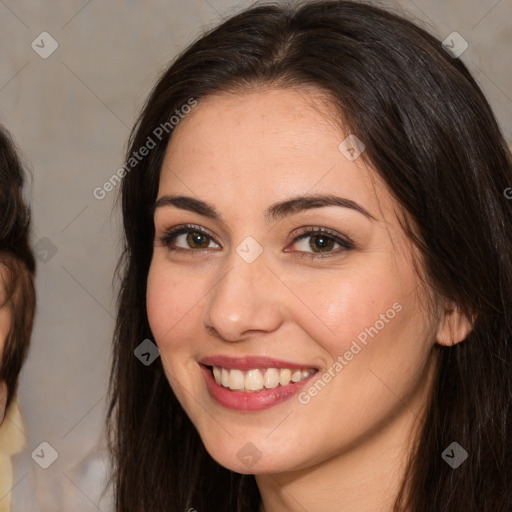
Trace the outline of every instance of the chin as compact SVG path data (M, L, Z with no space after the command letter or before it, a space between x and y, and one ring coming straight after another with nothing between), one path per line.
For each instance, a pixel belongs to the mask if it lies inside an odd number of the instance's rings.
M285 472L309 466L304 459L304 454L298 453L296 448L288 448L283 446L282 439L274 439L272 443L257 440L249 441L249 436L226 438L221 442L213 439L205 439L204 445L211 457L220 465L232 471L243 474L271 474Z

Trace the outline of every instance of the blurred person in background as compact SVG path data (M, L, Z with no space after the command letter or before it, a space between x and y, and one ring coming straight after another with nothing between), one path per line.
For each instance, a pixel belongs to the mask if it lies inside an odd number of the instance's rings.
M25 445L25 433L16 398L18 378L29 347L36 302L34 283L35 265L34 257L29 244L30 218L30 210L23 196L25 174L13 140L4 127L0 126L0 324L0 512L8 512L11 508L11 492L13 484L12 456L22 450Z

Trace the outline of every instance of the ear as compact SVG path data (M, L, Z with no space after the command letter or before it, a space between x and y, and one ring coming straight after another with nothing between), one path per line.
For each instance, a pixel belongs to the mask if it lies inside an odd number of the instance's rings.
M464 340L472 330L474 320L473 318L469 319L457 306L453 301L446 301L443 308L436 337L436 341L439 345L446 346L452 346Z

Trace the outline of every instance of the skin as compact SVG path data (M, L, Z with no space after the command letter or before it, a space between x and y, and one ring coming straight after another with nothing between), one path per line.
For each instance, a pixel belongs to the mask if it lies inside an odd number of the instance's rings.
M1 357L4 352L5 345L11 326L11 313L8 305L5 301L5 293L2 285L0 292L0 311L0 364L1 362ZM8 393L7 386L4 381L0 381L0 425L2 424L5 416ZM7 271L4 267L0 267L0 282L3 286Z
M396 215L398 206L381 178L359 158L350 162L338 148L349 132L342 133L327 102L314 90L269 89L262 91L211 96L203 100L174 130L162 167L158 195L185 195L208 202L222 215L224 222L170 205L156 208L154 219L156 235L147 288L147 314L169 383L196 427L209 453L222 465L239 473L255 473L263 501L261 511L389 511L404 471L408 447L407 441L420 423L429 394L434 368L433 345L454 343L464 338L470 328L454 306L423 287L412 262L419 257L402 231ZM209 355L273 357L319 369L311 384L330 368L338 356L343 355L360 332L370 327L397 302L403 307L306 406L294 398L262 412L239 412L222 407L210 397L198 361ZM296 212L276 222L265 219L264 212L273 203L306 194L332 194L359 203L374 219L347 207L331 206ZM352 250L333 246L329 256L313 252L311 235L297 239L298 229L307 226L330 228L353 242ZM199 225L213 236L206 249L194 249L183 235L167 246L161 241L168 229L184 223ZM264 251L253 263L246 263L235 250L248 235L256 239ZM236 455L250 441L262 455L251 469Z

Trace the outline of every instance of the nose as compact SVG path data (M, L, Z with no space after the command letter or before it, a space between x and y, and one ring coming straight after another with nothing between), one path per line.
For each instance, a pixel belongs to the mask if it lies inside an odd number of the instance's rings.
M204 328L210 333L227 341L233 342L240 341L255 333L270 333L278 329L283 322L284 316L283 304L275 288L280 285L279 281L267 267L264 259L261 255L257 260L251 263L246 262L235 253L228 270L221 278L208 297L203 317Z

